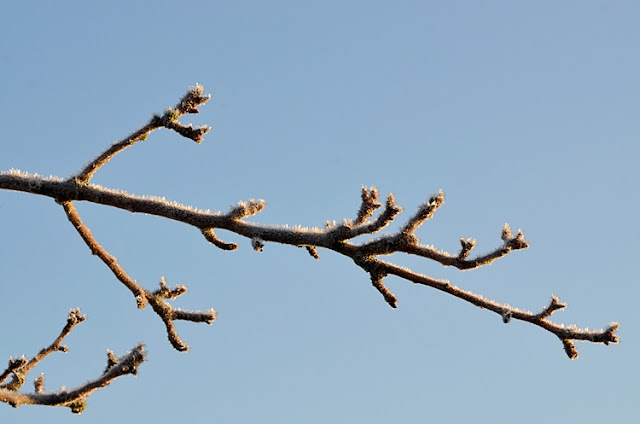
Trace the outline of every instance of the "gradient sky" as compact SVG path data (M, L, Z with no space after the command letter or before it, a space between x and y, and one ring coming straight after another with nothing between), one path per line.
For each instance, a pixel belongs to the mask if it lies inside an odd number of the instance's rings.
M456 253L460 236L478 239L477 254L496 248L504 222L523 229L532 246L481 269L463 272L423 260L394 254L391 260L507 304L539 311L554 293L570 306L554 315L553 321L597 329L620 320L620 345L577 344L580 359L568 360L557 337L521 321L504 325L499 316L436 291L395 278L384 280L399 299L398 310L389 308L361 269L333 252L320 250L319 262L295 247L266 244L264 252L254 253L248 241L221 231L219 237L242 244L236 253L219 251L190 226L92 204L77 204L81 215L99 240L140 284L153 289L161 277L191 290L175 303L184 309L217 309L219 316L213 325L178 323L179 334L192 348L187 354L171 350L161 322L151 310L137 311L132 296L90 252L52 199L0 191L0 257L3 294L0 358L34 354L59 334L69 308L80 307L89 318L65 340L70 352L49 356L29 377L45 372L47 390L79 385L104 370L107 348L120 355L142 340L150 352L137 377L124 377L90 397L88 408L77 422L171 422L177 419L231 423L546 422L600 423L637 421L639 327L637 265L638 258L640 65L638 49L640 6L637 2L381 1L5 2L0 19L0 114L0 170L15 169L65 177L180 98L191 84L201 83L214 99L182 122L214 126L202 146L163 130L118 156L96 174L95 183L141 195L158 195L201 208L225 211L238 201L261 197L269 203L265 211L250 220L264 224L316 226L356 215L361 185L376 186L383 195L393 193L407 216L432 194L443 188L447 203L417 233L422 242ZM1 423L66 422L73 417L67 408L22 407L17 410L0 404Z

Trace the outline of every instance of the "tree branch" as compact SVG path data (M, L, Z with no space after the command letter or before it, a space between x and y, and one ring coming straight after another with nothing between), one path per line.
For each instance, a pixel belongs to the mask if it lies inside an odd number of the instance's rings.
M67 336L76 325L84 321L87 317L80 314L80 309L70 310L65 327L51 345L43 349L29 361L24 357L17 359L10 359L8 367L0 376L0 384L12 375L11 381L0 386L0 402L4 402L16 408L23 404L27 404L51 406L65 406L70 408L73 413L82 413L86 405L86 400L93 392L110 384L114 379L127 374L136 374L138 366L144 361L146 356L143 345L138 345L131 351L117 360L112 352L108 351L108 363L107 367L101 376L85 383L81 386L69 391L64 388L57 392L44 393L44 375L42 374L34 380L35 392L30 394L21 393L17 391L25 383L27 374L41 361L52 352L58 351L67 352L68 348L60 343Z
M163 277L160 281L160 289L152 293L146 290L130 277L122 267L117 263L117 259L108 253L93 237L90 230L83 223L74 205L69 201L64 201L62 205L69 220L90 249L92 253L97 256L110 268L113 273L134 295L139 309L143 309L147 304L151 304L153 309L163 321L167 329L168 338L174 348L180 351L187 351L188 347L179 337L173 325L173 320L186 320L196 322L204 322L211 324L215 319L216 315L213 309L206 312L186 312L175 309L162 299L174 299L187 292L186 286L181 285L172 290L168 287Z
M113 144L106 150L84 167L74 178L81 184L87 184L96 172L104 165L110 161L112 157L138 141L144 141L151 132L162 127L173 130L187 138L189 138L198 143L202 142L204 135L212 128L205 126L193 130L191 123L187 128L176 120L182 116L189 113L192 114L199 113L197 107L207 102L211 96L207 95L203 96L204 88L200 85L196 85L189 90L176 106L175 108L168 108L163 115L154 115L146 125L131 134L120 141Z
M448 281L436 279L381 260L379 256L400 252L433 260L445 266L453 266L461 270L472 269L488 264L514 251L530 247L521 230L514 235L507 223L501 231L502 244L489 253L469 258L471 252L476 245L476 240L462 238L460 252L452 254L421 243L415 233L445 202L443 191L432 196L413 213L396 233L383 235L373 240L357 244L350 240L365 234L376 234L396 219L403 209L396 204L394 196L389 194L383 208L376 188L361 187L361 204L355 219L329 223L323 228L262 226L245 220L265 209L266 203L262 199L240 202L226 213L205 211L156 197L139 196L90 184L91 177L116 154L148 136L153 131L163 126L199 143L210 128L185 126L176 120L185 114L198 112L197 107L207 102L211 96L204 95L202 86L196 86L189 91L174 108L167 109L163 115L154 115L148 124L107 149L77 174L65 180L12 170L0 174L0 189L19 191L51 197L62 205L69 220L92 252L108 266L119 281L132 292L140 309L149 304L164 322L170 342L177 350L184 351L189 348L179 337L173 325L174 319L211 323L215 318L215 311L201 312L186 312L172 308L166 301L186 293L186 287L169 288L162 279L159 289L151 293L133 280L116 261L93 237L90 230L84 225L72 202L81 201L104 205L139 213L151 214L190 225L199 230L206 240L222 250L236 250L239 244L225 242L219 239L214 230L222 229L249 239L253 248L260 252L268 242L304 247L312 257L319 259L318 248L325 248L349 257L370 276L371 282L391 307L397 307L397 299L382 282L386 276L393 275L414 283L433 287L479 307L499 314L506 323L513 319L529 322L557 335L570 359L578 357L573 340L582 340L606 344L619 342L616 333L619 323L613 323L603 330L586 330L553 323L548 320L554 312L566 307L554 296L547 307L535 314L487 299L479 295L456 287ZM380 207L381 211L374 219L374 214Z

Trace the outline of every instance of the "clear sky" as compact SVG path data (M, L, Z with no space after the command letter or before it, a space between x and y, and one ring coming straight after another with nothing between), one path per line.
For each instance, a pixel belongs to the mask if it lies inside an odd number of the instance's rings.
M121 354L143 340L150 354L137 377L124 377L90 397L82 422L168 422L178 419L231 423L546 422L631 422L638 419L639 286L636 271L638 258L640 65L639 2L383 1L4 2L0 20L0 116L0 168L67 177L109 145L177 101L192 84L201 83L214 98L196 115L182 121L214 126L202 146L162 130L116 157L95 176L94 183L139 194L158 195L206 209L225 210L240 200L259 197L269 202L265 211L250 220L264 224L317 226L357 214L361 185L377 186L382 194L393 193L407 214L441 188L447 204L416 233L424 242L455 253L461 236L478 239L477 254L498 247L503 223L523 229L532 246L481 269L463 272L397 254L390 260L520 308L540 310L554 293L570 305L552 320L597 329L619 320L621 343L608 347L579 342L580 359L568 360L557 337L521 321L504 324L498 316L434 290L391 277L385 281L400 301L393 311L372 287L368 276L347 259L322 249L317 262L299 248L267 244L263 253L253 252L248 241L220 231L219 237L242 244L238 252L220 252L190 226L85 203L77 207L96 237L143 286L154 289L162 276L191 290L175 304L186 309L216 308L219 319L212 325L178 323L179 332L192 350L179 354L168 344L162 322L149 310L137 311L132 296L90 252L52 199L0 191L0 245L3 323L0 332L0 358L34 354L59 333L69 308L80 307L89 318L68 337L69 353L49 356L29 378L45 372L47 390L76 386L104 370L107 348ZM17 410L1 404L1 423L65 422L73 417L67 408L22 407Z

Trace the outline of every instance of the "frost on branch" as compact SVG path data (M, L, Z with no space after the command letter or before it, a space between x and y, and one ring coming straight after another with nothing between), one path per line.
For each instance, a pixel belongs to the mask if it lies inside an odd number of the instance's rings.
M116 359L114 354L109 351L108 356L107 367L102 375L71 390L63 388L58 391L45 392L45 379L43 373L34 379L34 393L23 393L18 391L26 381L27 374L47 356L56 351L67 352L68 348L60 343L76 325L84 321L86 317L80 313L80 309L74 309L69 312L66 324L60 334L52 344L42 350L29 361L24 356L18 359L10 358L8 366L0 376L0 400L16 408L23 404L69 407L73 413L82 413L86 406L86 399L96 390L107 386L118 377L129 374L136 375L138 367L146 358L143 345L139 345L123 356ZM2 385L10 376L12 380Z
M385 285L385 278L390 276L445 292L463 301L498 314L506 324L514 320L526 321L558 336L567 355L572 359L579 357L574 341L587 341L606 344L618 342L617 331L619 324L613 323L603 330L590 330L554 323L549 320L555 312L566 307L556 296L537 314L509 306L457 287L447 280L437 279L385 261L381 257L399 253L420 257L463 270L474 269L488 264L513 252L530 247L521 229L514 234L506 223L500 232L501 243L493 250L476 256L471 255L477 243L473 238L460 238L460 252L449 253L421 242L416 233L446 202L443 190L431 196L401 223L396 233L380 234L381 230L400 217L403 210L391 193L382 204L378 189L362 186L359 205L354 218L332 221L323 228L264 226L248 221L251 217L261 212L267 204L264 200L241 201L225 213L205 211L160 198L135 195L91 184L92 177L117 154L140 141L147 139L151 132L164 127L200 144L211 128L206 126L197 128L178 122L184 115L196 113L210 98L199 84L190 89L175 107L167 108L162 115L154 115L146 125L110 146L76 174L64 180L57 177L44 177L13 170L0 173L0 189L19 191L52 198L61 205L67 218L91 252L111 270L115 278L130 291L139 310L149 305L162 321L166 329L169 342L177 351L185 351L189 348L180 338L174 326L176 319L211 324L216 318L216 311L186 311L172 307L170 301L188 293L185 285L170 286L162 277L158 289L151 291L131 277L118 262L94 237L79 215L73 202L83 201L161 217L186 224L198 230L209 243L224 251L232 251L240 248L237 243L222 241L215 232L219 229L250 240L253 250L262 251L267 243L277 243L305 248L311 257L320 259L319 249L326 249L348 257L367 274L373 286L391 307L397 308L399 300ZM16 391L24 382L24 376L41 358L56 350L66 350L58 344L71 328L85 318L72 311L68 324L54 344L30 361L25 358L12 360L0 379L0 384L11 376L12 380L0 387L0 400L15 406L27 403L68 406L75 412L82 411L86 398L92 391L105 386L114 378L135 371L145 356L142 344L120 359L109 353L107 368L102 376L73 391L44 395L44 376L36 379L34 395L23 395ZM354 242L355 238L366 234L378 237L364 242Z

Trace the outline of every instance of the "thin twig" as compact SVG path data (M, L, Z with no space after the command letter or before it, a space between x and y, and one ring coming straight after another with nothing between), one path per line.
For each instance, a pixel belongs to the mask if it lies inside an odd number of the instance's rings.
M98 170L112 159L115 155L139 141L145 140L152 131L164 127L175 131L188 138L200 143L203 137L211 128L206 126L195 129L190 125L187 128L176 120L187 113L199 113L198 106L205 103L210 99L210 95L203 95L204 88L200 85L196 85L189 90L176 106L175 108L168 108L162 116L158 115L154 115L149 123L134 132L120 141L113 144L106 150L88 164L76 175L72 177L77 180L80 184L87 184Z
M23 357L18 359L10 359L8 368L0 375L0 384L11 374L12 379L8 384L0 385L0 389L4 389L12 391L16 391L24 384L27 374L47 356L56 351L67 352L68 348L61 343L76 325L86 320L86 316L81 314L80 309L71 309L68 315L66 323L58 337L47 347L42 350L30 360Z

